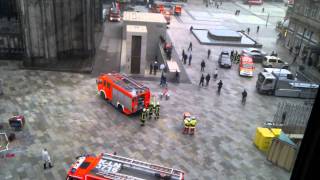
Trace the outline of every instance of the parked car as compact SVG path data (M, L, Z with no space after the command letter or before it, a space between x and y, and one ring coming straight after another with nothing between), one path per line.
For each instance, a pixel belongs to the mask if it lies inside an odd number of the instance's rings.
M222 67L227 68L231 68L232 65L229 52L227 51L222 51L220 54L218 61L219 66Z
M252 57L254 63L255 62L261 63L264 57L265 56L268 54L263 51L259 49L255 48L246 48L248 49L243 49L241 54L244 55L246 54Z
M279 68L288 69L289 65L288 63L282 60L281 59L281 58L274 56L265 56L263 60L262 64L264 67L273 68Z
M115 7L111 7L113 8L110 8L109 15L109 21L113 21L120 22L121 19L120 14L120 10Z

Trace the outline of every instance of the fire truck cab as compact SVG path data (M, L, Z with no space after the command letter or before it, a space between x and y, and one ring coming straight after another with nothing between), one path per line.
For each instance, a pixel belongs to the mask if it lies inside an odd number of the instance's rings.
M98 156L93 155L89 155L78 157L77 161L73 164L68 172L66 180L129 180L159 180L163 179L178 180L184 180L184 172L175 169L162 166L145 162L112 154L104 153Z
M149 89L145 86L131 78L123 74L115 73L110 73L106 74L101 74L96 80L98 92L102 98L108 101L112 104L122 112L128 115L136 112L144 108L149 106L151 93Z

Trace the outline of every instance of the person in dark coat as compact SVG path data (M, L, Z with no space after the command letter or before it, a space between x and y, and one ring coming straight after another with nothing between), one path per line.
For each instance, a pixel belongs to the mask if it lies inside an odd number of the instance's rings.
M259 33L260 26L257 26L257 28L256 32Z
M244 88L244 91L242 93L242 104L245 104L247 95L247 92Z
M220 94L221 89L223 85L222 81L221 79L217 85L218 85L218 93Z
M182 61L184 59L185 53L184 49L183 48L182 55Z
M233 61L234 51L234 50L232 50L230 54L231 61L232 59Z
M154 63L154 75L158 74L157 73L158 67L158 62L156 60Z
M201 71L204 71L205 66L205 62L206 61L202 60L201 65Z
M208 60L211 54L211 50L209 48L208 50L208 56L207 58Z
M205 76L206 82L206 86L210 85L209 84L209 82L211 78L210 74L208 73L206 77Z
M184 64L186 64L187 59L187 55L185 53L183 59Z
M188 51L192 51L192 42L190 42L188 49Z
M200 86L204 86L204 80L205 78L203 74L202 73L202 77L201 75L199 86L202 85Z
M153 68L153 63L150 63L150 70L149 74L152 74L152 71L154 67Z
M189 62L188 64L190 67L192 59L192 54L190 54L189 57Z

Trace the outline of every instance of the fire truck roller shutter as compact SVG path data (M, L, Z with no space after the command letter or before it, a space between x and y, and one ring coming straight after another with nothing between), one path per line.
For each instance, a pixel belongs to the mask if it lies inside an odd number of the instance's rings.
M118 90L114 88L112 92L112 104L117 107L120 108L121 106L122 110L125 108L132 110L130 109L132 109L131 105L132 107L132 99L129 97L125 95Z

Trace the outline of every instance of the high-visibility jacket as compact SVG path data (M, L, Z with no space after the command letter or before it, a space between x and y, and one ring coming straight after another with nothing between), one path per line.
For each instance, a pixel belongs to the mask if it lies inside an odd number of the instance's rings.
M190 124L191 127L195 127L197 123L197 120L195 119L191 119Z
M184 126L186 127L190 127L190 119L186 118L185 120L184 118Z

